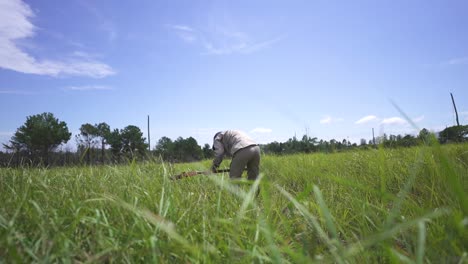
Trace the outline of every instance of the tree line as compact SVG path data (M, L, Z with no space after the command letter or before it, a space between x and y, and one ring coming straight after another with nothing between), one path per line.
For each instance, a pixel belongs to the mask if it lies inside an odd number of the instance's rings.
M24 124L18 128L8 143L3 145L7 152L0 151L0 166L41 165L68 165L118 163L127 162L131 160L160 159L171 162L190 162L213 158L213 152L208 143L201 147L193 137L185 138L179 137L175 140L165 137L160 138L154 148L150 150L141 130L137 126L129 125L121 129L116 128L112 130L106 122L95 124L86 123L81 125L79 134L75 135L77 146L76 151L61 147L71 139L71 135L65 122L61 121L51 113L43 113L35 115L28 116ZM378 145L389 148L417 146L426 143L432 138L436 138L441 144L464 142L468 141L468 125L448 127L435 135L423 128L417 136L409 135L384 135L371 140L361 139L360 144L352 143L345 139L341 141L333 139L327 141L304 135L300 140L295 136L284 142L272 142L261 146L263 153L281 155L286 154L324 152L330 153L355 149L364 149L373 148Z
M463 126L456 126L448 127L436 134L432 133L425 128L421 129L418 135L415 136L410 134L404 135L390 135L384 134L371 140L361 139L359 145L356 143L352 143L348 140L344 139L340 141L333 139L328 141L324 140L319 140L315 137L309 137L308 135L304 135L300 140L295 136L282 143L278 142L273 142L262 146L264 153L275 154L280 155L284 154L305 153L321 152L326 153L331 153L356 149L364 149L375 148L379 146L386 148L409 147L421 145L429 143L432 140L438 140L440 144L468 142L468 125Z
M28 116L24 124L18 128L7 144L2 145L7 152L0 151L0 166L39 165L47 166L54 165L121 163L131 160L142 160L160 157L166 161L175 162L189 162L212 157L212 151L207 143L203 149L192 136L186 139L179 137L174 141L166 137L161 138L153 150L149 151L146 139L139 127L130 124L122 129L113 129L105 122L94 124L86 123L81 125L79 129L80 133L74 136L77 146L77 151L72 151L62 146L70 140L72 135L65 122L61 121L51 113L43 113L35 115Z

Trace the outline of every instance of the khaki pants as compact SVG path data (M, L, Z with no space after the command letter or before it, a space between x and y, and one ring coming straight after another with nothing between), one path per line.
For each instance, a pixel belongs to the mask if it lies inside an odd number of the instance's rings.
M255 145L251 146L238 150L234 155L230 167L230 178L241 178L243 170L247 167L248 180L255 180L259 174L260 154L260 147Z

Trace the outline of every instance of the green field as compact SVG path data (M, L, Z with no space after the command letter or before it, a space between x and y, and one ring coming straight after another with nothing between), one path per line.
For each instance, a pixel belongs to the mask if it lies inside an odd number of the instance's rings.
M225 175L198 176L173 182L168 178L175 173L191 170L206 170L211 162L172 165L158 162L130 163L124 166L0 169L0 263L57 262L245 263L308 263L312 262L343 263L466 263L468 259L468 144L402 149L382 149L330 154L307 154L284 156L264 156L261 165L261 178L254 183L232 182ZM256 186L260 186L260 194L256 196ZM230 164L226 161L221 166Z

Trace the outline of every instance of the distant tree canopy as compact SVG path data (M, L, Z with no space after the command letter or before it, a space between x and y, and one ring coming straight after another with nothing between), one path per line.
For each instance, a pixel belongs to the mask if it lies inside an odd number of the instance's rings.
M203 155L204 158L209 159L214 157L214 152L210 146L209 144L205 144L202 149Z
M55 118L53 114L44 112L44 113L36 115L28 116L25 124L18 128L16 132L10 141L10 145L4 145L6 149L14 150L17 152L26 151L33 159L37 157L41 158L45 165L48 165L49 153L62 143L67 143L71 136L66 123Z
M424 128L419 132L418 136L409 135L389 135L385 134L375 139L375 145L373 140L366 141L366 139L360 139L360 147L356 143L352 144L348 140L344 139L340 141L333 139L328 141L324 140L318 140L305 135L299 140L295 137L289 139L283 143L274 142L262 145L262 148L265 153L280 154L320 152L331 153L338 151L342 151L360 148L366 149L378 145L388 148L405 147L409 147L423 144L429 142L430 139L435 139L435 135ZM466 142L466 133L458 132L459 133L451 132L450 135L458 135L456 138L460 139L464 135ZM461 142L460 140L456 142Z
M445 128L444 130L439 133L439 139L441 143L456 142L464 142L468 141L468 125L463 126L462 125L458 126L454 126Z
M114 159L118 159L120 158L123 147L123 142L122 142L120 133L119 129L114 129L114 130L108 133L106 137L106 140L110 147L111 152Z
M203 157L203 152L201 148L193 137L190 137L185 139L181 137L180 137L176 139L174 143L176 152L176 159L183 161L192 161L201 160Z
M110 133L110 127L107 123L103 122L102 123L96 124L95 124L97 135L98 138L101 145L101 163L103 164L105 161L105 146L108 144L107 139Z
M204 158L209 158L210 152L205 149L208 144L206 144L203 150L198 144L196 140L192 136L186 139L179 137L174 141L167 137L162 137L158 142L155 148L155 154L161 157L165 160L176 162L188 162L193 161L200 160Z
M112 154L114 158L114 161L119 161L122 157L129 158L140 158L145 156L147 147L148 146L145 142L146 139L143 136L143 134L139 128L133 125L129 125L122 129L114 129L111 133L106 126L102 135L104 135L103 139L106 143L110 145Z
M163 137L159 139L155 147L155 154L160 156L165 160L173 159L174 154L174 144L172 140L170 138L166 137Z
M86 160L89 165L91 162L91 153L92 149L95 145L97 143L96 139L97 135L97 128L94 126L88 123L81 125L80 130L80 134L76 135L75 137L77 142L78 148L79 151L85 153L86 155Z
M419 139L425 142L429 142L429 141L433 135L431 132L430 132L425 128L421 129L418 135L418 139Z
M146 139L141 131L138 127L133 125L129 125L120 131L120 138L122 142L122 152L128 156L126 157L132 157L139 156L141 157L145 155L148 145L145 143Z
M351 143L345 139L338 141L334 139L327 141L322 140L318 141L317 137L309 137L308 135L304 135L300 141L295 136L287 141L283 143L273 142L262 146L262 148L266 153L281 154L305 153L320 152L333 152L352 147Z
M107 139L110 133L110 128L108 124L104 122L98 124L92 125L88 123L81 125L80 130L80 134L75 136L79 153L85 154L87 163L90 164L92 159L93 155L97 157L92 160L97 160L98 153L97 151L98 145L101 149L100 158L100 162L103 163L105 162L105 148L107 144Z

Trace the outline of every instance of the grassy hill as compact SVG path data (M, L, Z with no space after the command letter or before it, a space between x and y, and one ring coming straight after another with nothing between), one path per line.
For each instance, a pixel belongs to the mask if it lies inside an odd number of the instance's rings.
M132 163L124 166L0 169L0 262L115 262L252 263L283 263L330 262L343 263L410 262L455 263L467 261L468 230L468 144L402 149L383 149L330 154L310 154L283 156L263 156L260 179L254 183L230 181L226 175L197 176L176 181L169 180L170 175L190 170L206 170L211 162L172 165L152 162L142 164ZM258 185L261 192L256 196Z

